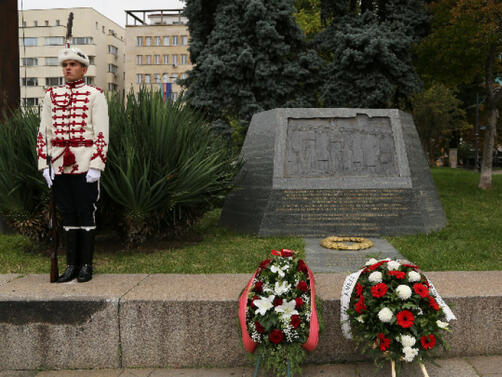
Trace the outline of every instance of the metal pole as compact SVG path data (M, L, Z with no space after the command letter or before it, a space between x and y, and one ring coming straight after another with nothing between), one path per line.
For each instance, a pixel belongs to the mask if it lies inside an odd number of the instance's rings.
M479 95L477 92L476 97L476 107L475 128L475 167L478 171L480 170L479 161L479 149L478 145L479 133Z
M20 87L19 64L19 49L18 26L18 15L17 0L0 0L0 11L3 16L0 25L0 35L4 35L4 44L0 54L0 113L5 110L8 115L11 110L19 108L20 102Z

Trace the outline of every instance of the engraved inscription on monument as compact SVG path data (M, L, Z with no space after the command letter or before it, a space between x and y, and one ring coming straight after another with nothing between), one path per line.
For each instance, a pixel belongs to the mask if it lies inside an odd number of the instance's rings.
M389 117L369 117L365 114L359 114L355 117L349 118L336 118L288 119L286 149L286 163L284 177L311 177L350 176L398 176L395 154L395 148L391 124Z

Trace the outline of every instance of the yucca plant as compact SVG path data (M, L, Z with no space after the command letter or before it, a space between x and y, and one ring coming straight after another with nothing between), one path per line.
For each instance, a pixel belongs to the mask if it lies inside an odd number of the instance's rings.
M39 116L35 109L20 109L15 111L8 120L4 113L0 126L0 214L13 229L35 241L39 241L47 236L47 195L48 191L42 176L37 170L36 141L37 132L40 121Z
M136 95L131 92L125 102L119 97L112 97L109 102L110 128L110 144L108 153L107 168L103 178L103 186L109 197L121 206L123 213L121 224L129 243L139 243L153 235L160 237L172 236L184 231L199 217L216 203L221 201L230 189L232 180L239 166L227 145L219 136L213 133L202 115L181 100L164 102L159 92L142 89Z

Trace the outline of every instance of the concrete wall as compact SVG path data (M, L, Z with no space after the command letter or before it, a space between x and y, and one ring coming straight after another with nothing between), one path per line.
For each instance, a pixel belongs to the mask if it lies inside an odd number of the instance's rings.
M0 369L142 367L236 366L246 364L245 352L241 344L237 320L237 298L251 276L247 274L183 275L173 274L97 275L90 283L49 284L48 275L0 275ZM482 272L436 272L427 274L458 317L451 325L452 333L448 338L451 349L445 356L492 354L502 354L502 283L502 271ZM318 294L323 300L325 331L321 334L319 346L309 357L309 361L316 363L363 359L362 355L354 351L353 344L342 337L339 323L340 289L346 274L316 274Z

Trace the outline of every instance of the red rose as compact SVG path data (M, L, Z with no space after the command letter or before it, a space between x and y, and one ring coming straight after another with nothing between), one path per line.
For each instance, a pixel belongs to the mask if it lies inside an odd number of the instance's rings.
M376 298L380 298L384 296L386 294L387 290L388 289L386 284L384 283L379 283L371 288L371 292L372 296Z
M423 284L417 283L416 282L413 286L414 291L420 296L420 297L425 298L429 296L429 292L427 288Z
M368 267L369 270L373 271L377 269L382 265L384 265L382 264L389 262L386 260L382 261L381 261L374 264Z
M362 311L363 311L367 309L367 307L364 302L364 297L365 296L361 295L358 301L354 306L354 308L359 315Z
M266 333L265 332L265 330L263 326L257 321L255 321L255 323L256 331L262 334Z
M270 263L270 259L265 259L267 260L263 260L262 263L261 261L259 266L261 269L265 269L268 265Z
M308 273L308 269L304 261L300 259L298 262L297 270L306 274Z
M298 315L292 315L291 318L291 325L295 330L300 325L301 321L300 316Z
M363 292L364 288L358 281L355 288L356 288L356 293L357 297L361 296Z
M402 271L392 270L393 271L388 271L388 275L393 276L397 279L404 279L406 277L406 273Z
M424 350L432 349L435 346L436 340L433 334L429 334L428 336L422 336L421 339L421 344Z
M281 256L286 258L288 257L292 257L294 255L294 251L286 249L281 249Z
M405 310L403 310L398 313L397 312L396 318L398 325L399 325L403 328L410 328L413 324L415 319L411 311Z
M304 281L300 281L297 286L297 289L303 292L307 292L308 290L308 286L306 282Z
M275 298L273 301L274 308L276 306L282 305L283 301L281 298Z
M303 306L304 304L304 303L301 297L297 297L296 299L295 297L296 304L296 308L299 308Z
M429 307L433 308L435 311L439 311L439 306L436 300L431 296L428 297L429 303Z
M249 304L253 307L257 307L254 305L254 301L259 299L260 298L256 295L251 299L251 303Z
M402 264L402 266L414 269L419 269L419 267L415 265L409 264Z
M391 341L388 337L387 339L383 333L379 333L377 334L377 338L375 341L379 347L379 348L382 352L390 348L390 345Z
M263 282L259 281L255 283L253 290L258 293L261 293L262 291Z
M281 343L284 337L283 332L277 329L273 329L269 336L269 339L272 343L277 344Z

